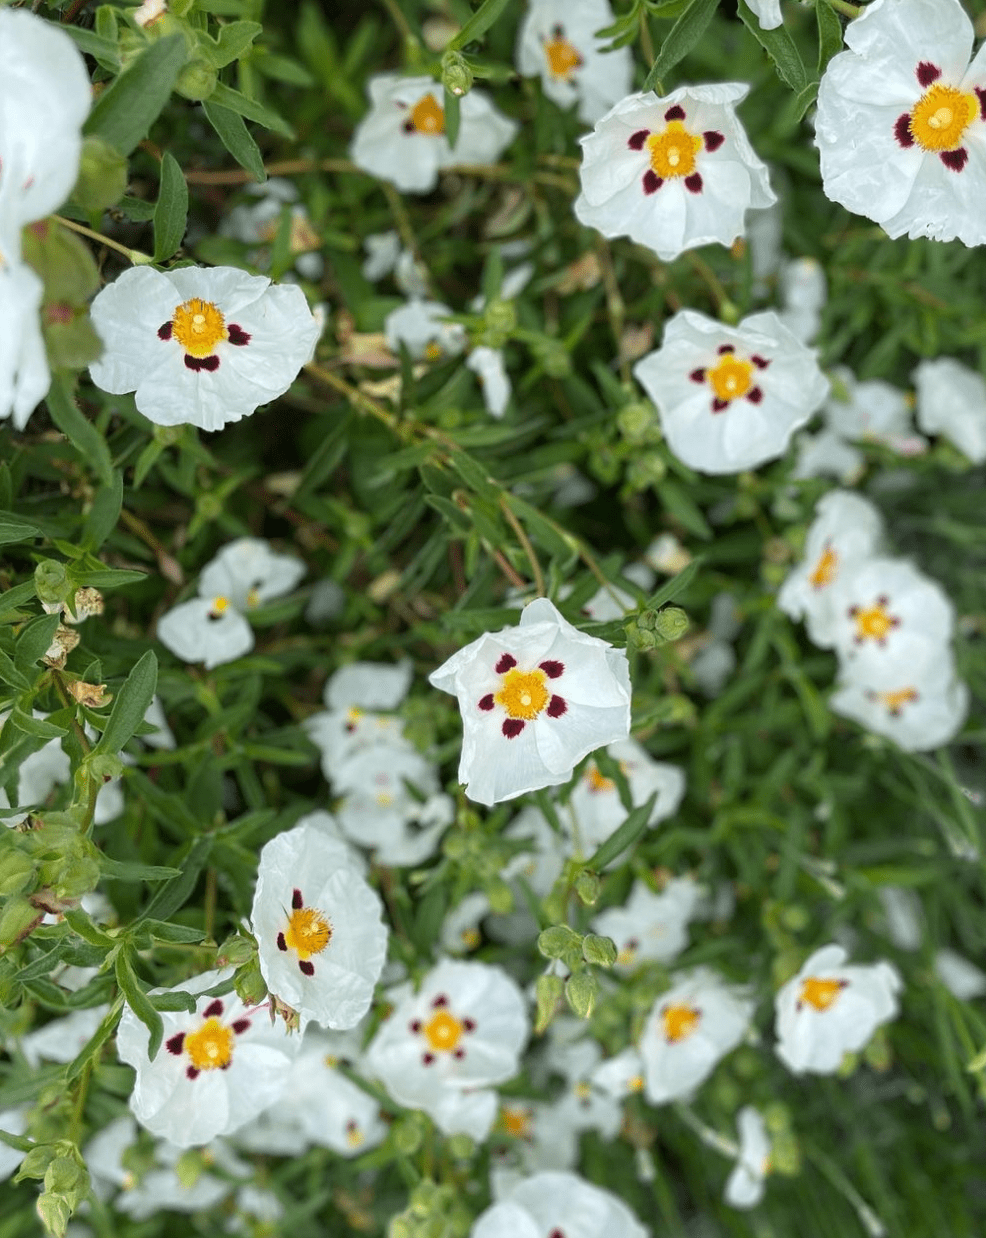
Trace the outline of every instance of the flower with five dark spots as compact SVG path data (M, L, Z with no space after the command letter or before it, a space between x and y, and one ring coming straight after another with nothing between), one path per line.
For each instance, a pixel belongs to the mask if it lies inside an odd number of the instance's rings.
M652 249L664 261L671 261L687 249L713 242L729 245L744 232L746 209L770 206L777 199L769 185L767 170L753 150L735 113L736 104L747 94L748 87L737 82L682 88L661 99L652 92L632 94L615 105L596 125L593 133L582 138L581 192L573 208L581 223L597 228L606 237L626 236Z
M231 268L183 268L162 272L143 266L126 271L97 295L91 307L92 321L104 344L103 356L89 368L94 383L114 395L134 391L138 410L160 425L191 424L212 432L284 394L312 353L320 331L299 286L271 284L268 279Z
M986 190L986 61L981 50L972 60L974 29L959 0L875 0L845 30L848 49L831 59L819 87L816 129L824 193L832 200L879 223L890 236L926 237L946 241L956 238L970 246L986 243L986 220L980 207Z
M630 684L626 653L585 634L567 622L550 601L541 597L524 608L519 626L484 635L457 653L429 677L433 686L457 696L463 719L463 744L458 776L470 798L486 805L515 797L533 789L567 782L578 762L592 750L629 735Z
M242 1018L229 1023L222 1021L225 1009L223 1000L216 998L207 1004L202 1013L203 1023L192 1032L177 1032L166 1041L166 1048L170 1054L187 1057L186 1077L195 1080L204 1071L219 1069L226 1070L232 1065L235 1037L249 1030L251 1023L250 1018Z

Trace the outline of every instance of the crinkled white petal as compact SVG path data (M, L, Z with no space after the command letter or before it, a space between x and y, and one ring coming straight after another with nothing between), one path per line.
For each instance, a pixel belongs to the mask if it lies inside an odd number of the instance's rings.
M930 434L941 434L977 465L986 461L986 383L982 376L952 358L940 358L936 360L920 362L913 374L917 393L917 420L921 429Z
M200 597L180 604L162 615L157 624L157 638L172 652L188 663L203 662L207 669L235 660L249 652L254 646L253 630L247 620L237 611L231 607L214 618L213 601Z

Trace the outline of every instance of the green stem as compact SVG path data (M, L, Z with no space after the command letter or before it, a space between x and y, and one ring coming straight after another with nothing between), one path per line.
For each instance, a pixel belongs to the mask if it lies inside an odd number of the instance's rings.
M528 537L516 515L510 508L508 495L505 491L501 491L500 500L500 507L504 515L514 531L530 563L538 596L546 596L546 591L544 577L536 554Z
M121 253L134 265L145 265L153 263L153 257L140 251L129 248L114 240L62 216L55 215L51 217L67 228L75 232Z
M852 19L858 17L862 11L862 7L858 5L850 3L846 0L828 0L829 6L836 11Z

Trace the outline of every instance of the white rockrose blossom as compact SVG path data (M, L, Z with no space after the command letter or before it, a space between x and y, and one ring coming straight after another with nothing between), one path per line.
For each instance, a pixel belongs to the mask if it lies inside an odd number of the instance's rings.
M888 937L899 950L914 951L919 949L923 939L921 900L913 889L896 886L886 885L880 887L876 890L883 911Z
M695 311L682 310L667 323L661 347L637 362L632 371L656 406L669 447L687 466L716 475L749 470L784 454L794 431L806 423L828 393L829 383L819 368L813 351L798 341L772 310L749 316L732 328Z
M362 242L367 256L361 270L363 277L369 282L374 283L381 280L394 271L402 250L400 236L395 230L367 235Z
M362 1065L358 1046L341 1036L309 1029L305 1034L301 1049L293 1065L287 1091L277 1108L289 1110L310 1144L328 1148L339 1155L350 1157L358 1155L382 1143L388 1132L378 1103L364 1090L348 1079L337 1067L344 1062L360 1070Z
M70 1063L88 1043L110 1009L108 1003L75 1011L63 1017L52 1020L39 1029L24 1036L20 1042L21 1051L32 1069L36 1069L41 1061Z
M159 1052L153 1060L148 1057L149 1032L129 1007L125 1006L117 1033L117 1053L121 1060L136 1069L136 1079L130 1099L130 1108L142 1127L182 1148L206 1144L218 1135L229 1134L251 1120L279 1098L287 1085L291 1062L298 1049L301 1038L289 1035L281 1021L272 1025L267 1009L247 1008L234 994L219 998L199 996L195 1012L161 1011L165 1035ZM207 972L181 983L180 991L200 994L230 977L231 970ZM152 988L151 995L171 991Z
M527 76L540 75L544 94L561 107L567 108L578 102L578 118L591 125L631 90L633 71L632 55L628 47L605 51L607 40L596 38L596 32L613 24L614 16L608 0L580 0L575 6L567 0L531 0L518 32L516 63L520 74Z
M412 359L435 361L460 353L465 345L465 332L462 324L446 321L453 311L443 303L413 298L387 315L384 326L388 349L397 353L401 344L406 347Z
M529 1025L523 995L514 981L501 968L483 963L443 960L426 975L417 994L407 985L394 993L394 1008L368 1046L365 1067L382 1082L391 1096L401 1105L426 1111L445 1134L463 1131L479 1141L486 1138L496 1117L497 1098L492 1086L514 1077L520 1069L519 1057L528 1039Z
M866 463L864 455L857 449L853 447L840 435L829 429L823 429L815 433L803 432L795 437L795 460L791 475L793 480L803 480L818 477L833 477L843 485L852 485L859 481L865 471Z
M933 965L936 976L954 997L963 1001L975 1000L986 995L986 972L956 952L948 948L941 948L934 953Z
M598 914L592 921L593 931L614 940L619 952L615 966L618 971L627 973L644 963L652 961L667 963L677 957L688 943L687 924L694 914L700 895L700 888L692 877L671 879L660 893L653 892L641 879L636 881L624 906L610 908Z
M787 261L781 269L779 280L779 289L782 306L778 316L795 337L803 343L809 344L817 335L821 325L821 312L827 300L827 282L822 265L814 258L805 257Z
M727 1180L724 1193L725 1202L738 1209L752 1208L760 1202L764 1193L764 1181L771 1168L771 1142L762 1116L756 1108L746 1105L737 1114L737 1127L739 1138L739 1157Z
M458 777L470 799L488 805L569 780L577 763L596 747L628 737L630 721L630 680L626 653L582 632L567 622L549 600L541 597L525 606L518 626L481 636L447 660L428 680L434 687L457 696L463 719L463 744Z
M482 90L471 90L460 99L460 127L454 148L446 136L442 86L428 76L410 77L383 73L369 79L370 112L358 123L350 148L350 157L359 168L393 184L402 192L428 193L435 187L441 170L463 164L494 164L517 132L517 124L497 111Z
M806 961L798 973L781 988L775 997L777 1053L784 1065L794 1073L832 1074L838 1070L845 1053L859 1051L867 1044L877 1027L895 1018L898 1012L897 994L902 986L900 976L892 965L885 961L869 965L846 964L847 950L832 943L815 951Z
M255 201L237 205L220 222L218 230L220 236L228 236L250 245L271 245L278 235L284 210L290 210L289 249L295 267L304 278L320 279L325 263L317 251L321 245L321 238L311 222L306 207L298 202L298 190L289 180L273 177L261 185L248 185L245 190ZM270 251L259 250L250 255L251 265L267 268L270 262Z
M787 577L777 596L777 604L782 611L793 619L804 619L811 639L818 647L829 648L835 643L837 626L834 598L837 584L856 565L870 559L876 552L883 533L883 522L878 510L867 500L851 492L835 490L824 495L816 505L814 519L808 531L802 560Z
M845 675L869 687L895 687L902 676L911 679L928 669L940 682L950 676L943 674L949 663L948 646L954 626L954 607L940 586L904 559L876 557L858 561L841 572L832 587L832 642L842 661Z
M176 268L163 272L139 265L126 271L96 295L90 310L93 323L105 346L101 358L90 365L90 377L99 388L116 395L134 391L137 409L156 424L170 426L188 424L213 432L283 395L311 356L321 331L299 286L273 285L266 277L250 275L236 268Z
M305 1017L327 1027L342 1029L355 1026L368 1010L385 960L388 934L379 897L348 862L348 847L315 828L303 826L276 835L261 850L251 918L258 945L260 970L269 989Z
M949 742L961 729L968 713L969 688L955 676L954 662L948 647L942 647L918 664L910 666L906 651L894 666L880 673L871 686L868 676L861 682L853 663L845 667L828 702L833 712L852 719L867 729L892 740L903 751L928 751Z
M413 676L413 667L409 658L395 664L356 662L341 666L327 681L323 696L327 709L310 716L304 723L305 731L322 753L322 768L326 778L332 780L340 763L365 748L379 743L394 747L411 748L404 738L401 719L392 715L407 695Z
M981 50L971 62L975 30L959 0L874 0L846 27L845 40L849 49L831 59L820 83L815 124L824 193L832 200L880 224L890 236L929 237L943 242L957 238L970 247L986 242L986 220L980 207L986 188L986 60Z
M986 382L980 374L950 357L921 362L914 372L917 400L917 418L920 428L927 433L941 435L966 455L975 464L986 463Z
M473 891L445 916L438 941L443 951L451 955L465 954L475 949L481 942L480 922L491 912L490 903L486 894L481 891Z
M636 1048L631 1046L610 1058L601 1061L593 1072L592 1078L595 1085L616 1099L621 1100L628 1096L642 1092L644 1087L644 1071L643 1060Z
M470 1232L470 1238L550 1238L555 1234L570 1235L574 1238L648 1238L650 1231L641 1224L627 1206L615 1194L590 1184L574 1173L562 1171L543 1171L523 1180L477 1218Z
M422 863L434 853L439 839L454 818L454 802L441 791L436 770L430 761L408 745L397 746L378 742L340 760L332 773L333 788L342 798L336 808L337 820L346 837L363 847L372 849L377 862L387 865L411 866Z
M595 1081L595 1072L601 1063L602 1051L598 1043L584 1035L584 1026L563 1016L550 1024L551 1039L545 1059L552 1070L564 1076L567 1086L556 1106L557 1112L574 1131L594 1130L607 1140L614 1139L622 1126L623 1108L609 1090L599 1087ZM562 1031L566 1024L571 1026L571 1031ZM569 1039L574 1032L576 1039Z
M634 93L618 103L598 121L592 133L582 137L581 193L573 205L577 220L611 238L625 235L653 250L663 262L671 262L687 249L715 242L728 246L743 233L746 210L767 207L777 199L770 187L766 167L757 157L734 111L750 88L740 82L681 87L662 99L651 92Z
M656 571L671 576L678 574L692 561L692 555L673 533L663 533L654 538L644 553L644 561Z
M706 966L675 976L673 987L658 998L647 1019L638 1047L644 1066L645 1094L652 1103L660 1104L691 1095L710 1074L720 1059L737 1046L745 1034L755 1007L745 988L727 983L716 973Z
M771 30L781 26L783 21L780 4L780 0L747 0L750 8L756 17L761 28L765 30Z
M824 406L823 413L827 426L846 440L882 443L900 454L907 455L919 454L926 449L926 441L913 431L911 405L906 393L891 384L880 380L858 381L847 367L835 367L831 372L835 384Z
M522 1098L502 1099L494 1132L508 1138L508 1147L493 1151L501 1157L491 1170L490 1183L493 1200L503 1198L527 1175L546 1170L566 1170L574 1168L579 1158L578 1133L560 1105Z
M502 417L508 405L512 391L510 379L506 369L503 350L481 345L472 349L466 360L466 365L477 377L481 386L484 403L489 414L497 418Z
M223 547L203 569L198 582L198 597L179 604L163 614L157 624L158 639L172 652L187 662L203 662L207 669L235 660L249 652L254 646L253 630L246 616L258 606L289 593L306 573L305 564L298 558L273 551L265 540L253 538L239 538Z

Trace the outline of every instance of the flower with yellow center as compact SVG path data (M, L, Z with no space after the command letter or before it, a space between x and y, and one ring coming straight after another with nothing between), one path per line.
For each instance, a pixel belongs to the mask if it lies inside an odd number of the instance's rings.
M565 36L564 28L557 24L552 31L552 37L544 42L543 49L549 72L554 79L565 81L571 81L575 71L583 65L583 57L577 49Z
M320 953L327 947L332 935L332 927L322 912L315 908L308 907L292 911L284 935L285 943L288 949L294 950L302 960L307 960Z
M184 1039L184 1049L196 1071L224 1069L231 1063L233 1054L234 1034L232 1029L224 1024L216 1017L211 1017L205 1021L197 1031L187 1034Z
M532 1138L532 1125L533 1113L532 1109L526 1106L514 1105L504 1105L500 1111L500 1125L505 1133L516 1139L528 1140Z
M676 1044L686 1039L694 1033L698 1027L701 1019L701 1012L696 1008L682 1004L673 1004L662 1008L661 1015L665 1039L670 1044Z
M968 127L980 116L980 104L976 95L963 92L955 87L936 82L917 102L908 117L908 130L912 139L924 150L937 152L958 150Z
M823 1012L829 1009L835 1002L842 990L847 987L847 981L839 979L822 979L815 977L808 977L801 981L801 990L799 1000L799 1005L806 1003L813 1007L817 1012Z
M422 1033L432 1049L438 1052L453 1052L458 1046L464 1030L464 1023L446 1010L440 1008L422 1028Z
M839 560L839 556L829 543L824 549L808 579L811 585L815 589L823 588L831 584L835 578Z
M597 766L593 763L589 767L584 775L584 780L590 791L594 793L607 792L613 790L616 784L613 780L601 774Z
M873 605L866 607L850 607L850 616L855 622L855 641L860 644L866 640L873 640L879 643L884 643L890 632L900 625L900 619L890 614L888 607L888 598L877 598Z
M913 703L919 699L919 695L916 689L910 686L895 690L879 691L874 693L875 697L887 710L893 716L898 716L905 705Z
M198 298L193 298L176 307L171 322L171 335L185 350L187 354L197 358L203 358L212 354L217 344L229 338L223 314L215 304Z
M530 721L537 717L548 704L550 694L547 688L545 673L539 669L528 672L512 669L505 674L502 688L495 694L494 699L507 713L510 718Z
M443 109L432 94L426 94L414 106L404 127L406 132L435 136L439 136L445 133L445 119Z
M754 366L752 362L740 359L729 352L713 367L706 372L706 380L712 388L718 401L727 404L731 401L747 395L753 385Z
M703 146L702 136L691 133L680 120L672 120L661 134L652 133L646 139L645 145L649 155L651 169L661 180L690 177L696 170L696 156Z

